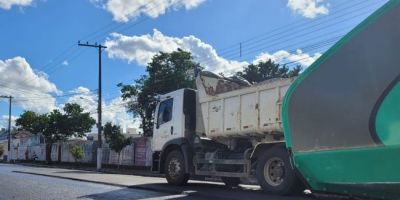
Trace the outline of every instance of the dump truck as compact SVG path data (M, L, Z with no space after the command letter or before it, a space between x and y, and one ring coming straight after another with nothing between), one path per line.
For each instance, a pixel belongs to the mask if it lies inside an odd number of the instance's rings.
M196 81L197 90L181 89L161 96L155 112L155 123L152 142L153 158L153 170L165 173L168 183L179 185L185 184L188 180L190 175L210 177L218 177L229 186L237 186L243 178L256 178L265 191L277 194L287 194L304 189L290 163L290 157L285 145L281 115L282 105L285 94L294 79L293 78L269 80L253 85L243 80L221 77L210 72L203 71L197 74Z
M235 77L227 78L207 72L199 72L196 77L197 90L181 89L160 96L156 108L152 144L153 155L152 168L154 172L165 173L168 183L176 185L185 184L191 176L218 177L228 186L237 186L244 179L256 179L263 190L273 194L285 195L298 193L307 188L316 193L334 194L383 199L400 199L400 100L400 0L391 0L379 9L346 35L296 78L274 79L252 85Z

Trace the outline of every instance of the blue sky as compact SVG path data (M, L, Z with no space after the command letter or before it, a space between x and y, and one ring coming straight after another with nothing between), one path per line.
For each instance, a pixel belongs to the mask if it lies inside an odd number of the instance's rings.
M130 83L145 72L145 65L153 55L159 51L171 51L179 47L192 52L196 60L209 70L229 74L241 69L245 65L263 60L270 59L283 63L300 64L307 67L337 40L370 14L386 2L386 0L356 0L352 1L342 0L166 0L133 0L129 2L118 0L0 0L0 22L1 26L0 49L0 95L10 95L15 96L12 115L17 116L24 110L33 110L43 112L60 107L66 102L76 102L81 104L95 116L95 106L97 83L97 49L77 47L78 40L106 44L109 48L103 54L103 87L105 106L105 119L126 126L134 126L132 117L124 112L123 103L119 98L118 83ZM4 124L8 110L7 102L0 102L0 124ZM239 53L239 43L242 43L242 57Z

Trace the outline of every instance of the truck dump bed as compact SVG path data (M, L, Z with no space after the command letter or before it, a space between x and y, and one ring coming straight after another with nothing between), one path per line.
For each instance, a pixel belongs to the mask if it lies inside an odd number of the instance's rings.
M223 137L250 136L274 133L282 133L281 110L282 101L285 94L294 79L274 79L263 82L256 85L248 85L238 82L231 81L210 73L211 72L202 72L196 79L199 100L206 136L210 138Z

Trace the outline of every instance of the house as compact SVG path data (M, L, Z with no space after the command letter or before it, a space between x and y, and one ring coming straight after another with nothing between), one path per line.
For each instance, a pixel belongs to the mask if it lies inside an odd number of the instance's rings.
M33 134L27 131L23 130L19 131L17 131L13 138L13 143L14 147L25 147L38 145L44 143L44 139L42 135L40 134Z
M138 133L137 134L137 129L135 128L126 128L126 132L124 132L125 137L129 138L129 137L133 138L137 138L142 137L142 135Z
M6 129L5 128L1 128L0 131L0 141L7 140L8 140L8 133Z
M87 140L92 141L98 141L98 133L90 133L86 136ZM104 143L105 139L104 134L102 134L102 140Z

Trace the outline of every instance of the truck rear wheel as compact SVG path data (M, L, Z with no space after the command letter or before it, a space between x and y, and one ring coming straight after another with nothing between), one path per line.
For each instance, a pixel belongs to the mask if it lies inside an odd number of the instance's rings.
M184 158L181 152L177 150L175 150L170 152L167 156L165 163L165 169L164 169L166 176L167 181L169 184L178 185L183 185L187 183L189 179L189 174L185 173L185 163Z
M287 195L300 193L302 188L302 183L300 182L290 164L289 155L284 147L279 146L275 146L263 153L257 160L256 173L257 180L264 191L274 194L283 195Z

